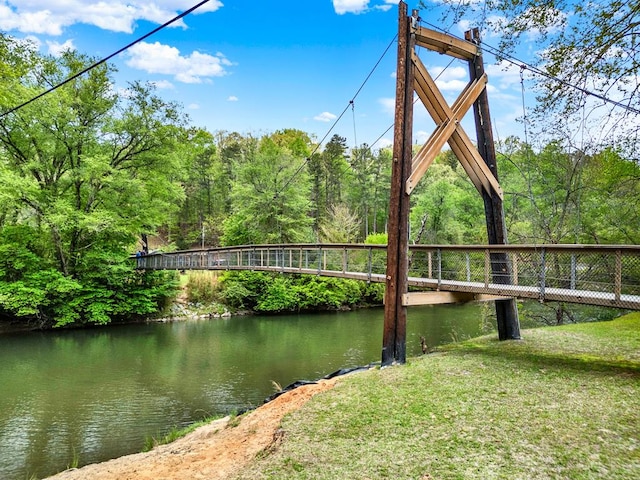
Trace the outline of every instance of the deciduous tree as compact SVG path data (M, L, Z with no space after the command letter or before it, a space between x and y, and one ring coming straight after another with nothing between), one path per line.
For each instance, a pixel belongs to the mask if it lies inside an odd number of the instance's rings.
M78 322L104 323L117 316L150 313L159 299L168 292L151 288L157 275L146 276L136 273L127 257L135 247L135 240L142 233L149 233L164 221L183 196L176 178L175 144L180 139L182 118L178 109L155 96L151 86L133 83L125 93L116 94L111 81L112 66L102 64L54 91L0 118L0 180L3 184L1 230L8 242L4 246L27 258L38 259L13 267L14 276L0 270L0 281L5 292L11 282L20 282L35 291L30 309L15 308L15 294L0 295L0 308L11 314L28 315L59 324ZM59 58L39 56L26 45L1 37L1 50L8 54L0 60L1 70L14 72L9 83L0 93L0 111L4 112L70 77L95 62L90 58L68 50ZM16 230L25 233L22 243L12 234ZM47 284L46 275L54 279Z

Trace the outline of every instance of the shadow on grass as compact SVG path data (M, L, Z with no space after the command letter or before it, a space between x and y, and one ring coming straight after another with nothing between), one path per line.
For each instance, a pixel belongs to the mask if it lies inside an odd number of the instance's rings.
M640 378L640 362L626 359L618 359L604 358L595 354L581 353L562 353L534 350L527 350L525 344L519 344L517 340L487 344L481 344L469 342L447 346L441 350L455 354L470 354L502 360L512 363L524 368L541 369L539 368L570 370L578 372L598 373L604 375L620 375Z

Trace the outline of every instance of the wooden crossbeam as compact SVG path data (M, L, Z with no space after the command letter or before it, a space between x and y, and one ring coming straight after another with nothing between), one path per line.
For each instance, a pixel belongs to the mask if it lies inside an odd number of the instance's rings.
M485 87L487 81L486 76L484 76L467 85L454 104L446 118L442 120L423 147L419 155L414 158L412 166L412 172L406 184L406 192L410 194L424 174L435 158L441 151L444 145L449 139L458 126L464 115L473 104Z
M415 39L416 45L424 47L434 51L461 59L467 60L471 60L479 55L479 47L473 43L445 34L429 29L422 27L415 28Z
M485 75L479 78L480 83L476 82L470 83L450 108L437 86L417 55L413 51L412 55L415 77L415 89L419 97L438 126L435 132L414 158L413 163L412 174L406 184L406 192L410 194L440 151L445 142L447 142L480 193L484 190L489 194L493 189L502 200L504 194L499 184L459 122L468 109L468 101L474 102L485 87L487 79Z
M513 297L508 297L495 295L464 292L432 291L430 292L412 292L403 294L402 299L403 305L408 306L429 305L440 304L463 303L474 301L491 301L509 299Z

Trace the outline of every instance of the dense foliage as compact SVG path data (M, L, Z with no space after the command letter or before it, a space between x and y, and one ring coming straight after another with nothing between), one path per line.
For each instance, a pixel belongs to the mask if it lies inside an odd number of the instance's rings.
M112 88L110 67L103 64L54 92L2 117L0 124L0 182L3 186L0 202L0 248L3 252L0 270L0 311L6 316L16 316L40 325L82 323L106 323L113 319L153 313L171 294L170 278L164 274L145 274L134 271L128 257L139 234L153 229L166 221L173 208L183 197L183 191L175 180L178 165L175 146L182 141L183 121L176 107L159 100L148 86L133 83L125 95L116 95ZM59 58L37 56L28 46L0 36L1 68L7 73L0 92L0 108L5 112L88 66L93 60L68 51Z
M179 107L158 98L152 86L133 82L124 93L114 90L111 65L102 64L37 100L13 109L92 64L95 60L70 50L58 57L43 56L27 44L0 35L0 183L0 316L44 327L108 322L157 314L176 293L177 281L173 274L135 271L130 255L137 250L161 248L166 250L225 245L298 242L385 242L392 156L389 149L372 150L367 144L351 147L338 134L320 146L304 131L286 129L259 136L221 131L213 133L191 126ZM577 142L561 128L536 146L512 137L498 145L498 169L505 196L504 206L510 243L638 243L640 239L640 167L637 161L635 135L628 135L624 141ZM480 244L487 242L483 203L454 154L447 150L438 157L412 194L410 241L417 243ZM267 312L339 308L366 302L380 303L380 288L349 281L245 272L224 275L219 288L204 292L225 301L229 306ZM619 75L622 86L636 55L627 48L628 28L621 22L619 42L608 42L604 26L614 20L598 13L594 25L604 52L629 51L625 61L613 58L593 66L588 75ZM586 49L577 39L584 13L579 7L571 24L574 36L560 36L562 50L548 50L546 60L557 60L556 67L566 68L566 58L556 52ZM487 6L498 8L509 22L508 41L523 33L520 13L529 0L510 4L487 2ZM637 17L637 4L619 10L627 22ZM582 104L557 89L563 107ZM541 26L547 20L527 10L528 23ZM557 109L569 127L574 109ZM558 2L545 2L541 11L553 11ZM550 96L542 105L559 106ZM635 90L628 100L632 105L637 99Z
M229 306L240 309L249 309L263 313L270 313L288 311L326 310L370 304L381 305L383 296L383 285L338 278L324 278L312 275L285 275L274 273L242 271L243 272L226 272L221 279L221 299Z

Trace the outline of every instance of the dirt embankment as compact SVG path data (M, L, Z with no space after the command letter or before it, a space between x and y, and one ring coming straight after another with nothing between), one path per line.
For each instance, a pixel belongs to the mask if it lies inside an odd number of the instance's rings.
M284 415L299 408L314 395L334 387L337 378L321 380L317 383L300 386L281 395L239 419L239 423L225 419L215 421L170 444L160 446L149 452L130 455L105 462L65 471L49 478L49 480L144 480L225 479L237 472L261 452L276 447L281 437L279 428Z

